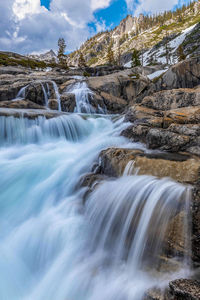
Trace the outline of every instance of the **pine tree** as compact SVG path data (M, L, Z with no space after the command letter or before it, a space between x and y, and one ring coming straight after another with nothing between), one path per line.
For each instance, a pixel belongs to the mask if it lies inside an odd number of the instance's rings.
M64 53L66 48L66 44L64 38L59 38L58 43L58 47L59 47L58 51L58 55L57 55L59 62L61 66L65 66L66 64L66 60L65 55Z
M114 55L112 48L113 44L112 42L111 42L108 48L107 56L107 60L110 65L111 65L115 64Z
M132 61L132 67L141 66L141 63L139 57L139 51L135 49L133 50Z
M86 62L84 57L82 53L81 51L78 62L79 67L86 67Z
M117 57L118 65L121 66L121 48L119 43L118 46L118 50Z
M177 50L178 61L180 61L178 62L182 61L186 59L186 55L184 54L183 47L184 46L180 45Z

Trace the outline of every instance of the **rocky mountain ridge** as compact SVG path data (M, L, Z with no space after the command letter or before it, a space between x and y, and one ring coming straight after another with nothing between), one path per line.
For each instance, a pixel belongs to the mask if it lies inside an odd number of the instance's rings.
M43 54L32 54L27 56L33 59L40 60L38 61L53 62L51 61L57 62L58 60L57 61L57 56L55 52L51 49L51 50Z
M165 46L166 38L171 41L178 37L185 32L189 34L191 34L190 30L187 32L187 28L195 29L191 27L199 23L200 19L199 15L200 11L200 1L190 3L190 6L180 11L174 12L169 12L162 16L162 15L156 20L153 16L148 18L143 15L136 17L129 15L124 19L120 23L114 30L100 33L87 41L80 47L80 49L72 53L68 57L68 65L77 65L80 52L84 55L86 61L89 66L103 65L103 64L107 63L107 53L109 45L112 44L112 48L116 59L118 59L119 51L121 56L121 64L124 64L130 61L131 53L134 48L138 50L143 50L143 53L149 51L153 47L158 48L164 44ZM184 38L179 41L176 40L176 43L183 44L184 49L188 57L196 53L200 52L199 46L195 44L196 38L190 35L189 40L184 41L187 35L185 34ZM193 33L194 35L200 32L199 27ZM152 61L155 57L155 53L151 57ZM190 46L188 45L194 43L194 45ZM162 52L159 54L165 56ZM170 62L175 63L176 61Z

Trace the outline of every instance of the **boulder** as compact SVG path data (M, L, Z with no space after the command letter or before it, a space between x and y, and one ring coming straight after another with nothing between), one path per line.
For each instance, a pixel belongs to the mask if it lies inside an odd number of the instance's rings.
M57 99L49 99L48 102L48 107L52 110L58 110L58 103Z
M180 62L173 66L162 76L159 79L156 83L156 88L157 90L166 89L189 88L193 88L196 86L200 84L200 58L198 55L197 57L191 58Z
M149 81L147 77L141 75L133 74L131 70L125 70L127 71L123 71L108 75L100 77L94 77L88 78L88 85L90 89L97 92L97 93L104 92L112 95L119 98L122 98L127 101L127 104L134 100L148 85Z
M110 148L106 150L103 150L100 154L100 161L99 165L101 174L109 176L117 177L123 175L125 169L129 162L132 162L131 174L134 174L136 172L140 175L150 175L155 176L160 178L165 177L170 177L175 180L184 183L195 183L198 181L200 169L200 158L193 158L188 155L175 154L155 153L156 154L145 153L141 150L126 149L118 148Z
M125 120L134 124L123 131L122 135L132 140L132 141L145 143L150 149L157 149L174 152L185 151L196 155L200 155L200 140L199 136L200 128L200 106L183 107L167 111L157 110L140 105L137 105L130 107L125 116Z
M66 93L61 95L61 105L62 111L69 112L74 112L74 110L76 106L75 95L71 93Z
M93 93L92 97L90 98L90 102L93 107L98 111L102 109L102 111L109 113L114 114L122 113L125 109L127 105L127 102L122 98L117 97L112 95L112 94L104 92L99 92L99 94L97 93Z
M37 104L31 101L27 100L22 99L24 100L8 101L4 101L0 102L0 108L9 108L26 109L43 109L44 107Z
M170 292L173 296L175 300L199 300L200 298L200 282L195 280L187 279L177 279L179 280L175 280L169 283L170 291Z
M28 84L29 84L29 81L16 81L16 82L11 80L11 82L5 82L8 84L4 85L0 85L0 101L5 101L15 99L17 95L21 88L22 88Z
M159 149L167 151L177 152L181 150L183 150L182 151L186 149L190 142L190 137L185 135L180 135L170 131L163 129L150 129L147 134L146 137L146 143L149 148L154 149Z
M141 105L157 110L161 110L163 111L185 107L192 106L196 106L200 105L200 87L196 88L198 89L182 89L166 90L155 93L153 95L149 96L146 97L142 100Z

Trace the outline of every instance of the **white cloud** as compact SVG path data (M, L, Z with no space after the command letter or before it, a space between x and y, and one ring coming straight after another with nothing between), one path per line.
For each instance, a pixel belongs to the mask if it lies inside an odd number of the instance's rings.
M91 6L93 11L96 11L94 10L105 8L109 6L112 0L91 0Z
M17 19L20 20L24 19L27 15L31 15L40 13L47 9L45 9L45 7L40 5L40 0L33 0L35 1L29 0L15 0L12 7L13 11L14 14Z
M126 0L127 6L129 10L130 11L136 15L140 14L141 13L154 13L163 12L163 11L172 9L173 7L179 3L179 0L168 0L164 1L160 0L140 0L139 3L140 4L137 4L137 7L134 0Z
M0 10L1 14L0 23L0 49L6 51L12 51L20 53L26 53L46 51L50 49L57 49L57 41L59 37L64 37L66 41L68 51L76 49L82 43L92 34L106 28L104 21L98 22L95 20L94 13L97 9L108 7L112 0L62 0L51 0L50 11L40 5L40 0L10 0L2 1L0 0ZM96 24L96 32L87 25L90 23Z

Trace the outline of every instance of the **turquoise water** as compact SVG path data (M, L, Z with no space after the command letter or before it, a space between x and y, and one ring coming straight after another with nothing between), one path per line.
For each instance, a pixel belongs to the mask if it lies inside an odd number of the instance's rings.
M123 215L124 220L120 226L119 238L113 240L113 247L105 247L105 239L111 239L112 226L120 215L120 211L123 207L122 203L131 202L133 207L134 198L153 179L154 185L154 191L160 186L157 179L147 178L143 181L139 180L135 185L130 183L130 178L135 182L137 177L124 177L118 181L105 183L92 194L87 205L83 206L83 197L84 189L79 188L80 178L91 170L98 157L100 151L111 146L124 147L131 146L126 139L119 135L122 129L127 126L122 120L114 121L103 117L86 119L74 114L49 120L42 117L32 120L0 117L0 212L0 300L100 300L104 299L113 300L140 300L145 289L153 285L156 281L134 266L137 258L132 262L131 258L126 262L122 254L124 247L123 233L128 229L122 226L126 224L126 215ZM180 195L185 192L185 187L166 181L164 188L171 187L169 195L170 201L174 199L178 201L177 190ZM117 199L119 200L119 211L113 210ZM124 187L130 187L127 197L127 191ZM139 223L141 232L145 229ZM159 195L154 202L161 200ZM130 273L131 265L135 271ZM106 214L108 218L102 219Z

